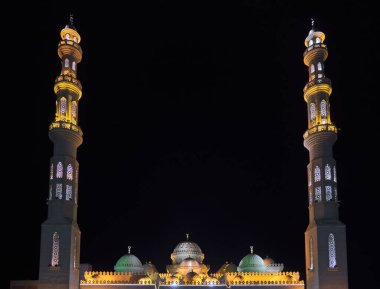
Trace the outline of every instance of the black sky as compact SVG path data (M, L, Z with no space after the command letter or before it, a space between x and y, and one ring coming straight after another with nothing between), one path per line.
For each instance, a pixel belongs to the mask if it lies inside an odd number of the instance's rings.
M11 210L5 254L9 279L36 279L38 274L40 225L47 215L48 169L53 147L47 136L48 127L54 116L53 80L60 73L60 61L56 52L60 30L67 24L70 11L75 14L75 25L82 38L83 60L78 67L78 77L84 88L79 107L79 123L84 133L84 142L77 152L80 165L78 223L81 229L81 262L93 264L95 270L111 270L119 257L126 253L128 244L142 262L151 261L163 272L175 246L189 233L191 239L199 244L205 254L205 262L215 272L226 260L237 264L253 244L256 253L284 263L286 270L304 272L304 232L308 223L306 166L309 158L302 137L307 125L307 113L302 90L307 81L307 69L303 62L304 40L310 28L310 18L314 17L318 28L325 33L329 56L325 64L326 75L332 80L331 110L333 122L341 129L334 150L337 162L341 220L347 225L348 260L350 288L363 288L374 283L376 239L373 235L377 217L378 150L376 135L379 130L378 112L379 54L379 21L374 4L364 1L303 1L299 3L290 1L130 1L124 3L105 1L100 4L79 2L43 1L12 9L6 25L15 41L5 43L11 68L5 71L13 84L4 99L7 106L4 137L7 172L4 179L11 183L4 193Z

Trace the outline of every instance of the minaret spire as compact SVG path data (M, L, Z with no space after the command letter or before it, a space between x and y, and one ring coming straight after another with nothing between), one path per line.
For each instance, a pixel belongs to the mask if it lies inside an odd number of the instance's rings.
M311 19L311 26L314 31L315 28L315 21L312 17Z
M253 246L250 246L250 251L252 255L253 253Z
M73 26L74 26L74 14L72 13L70 13L70 25Z
M304 99L307 103L308 113L308 128L304 135L304 145L309 151L309 163L307 167L308 181L309 225L305 233L306 261L307 270L306 277L308 289L322 289L337 288L348 289L347 272L346 241L345 225L339 220L336 165L333 155L333 145L337 138L337 128L332 122L330 108L330 96L332 91L331 82L325 75L324 68L328 53L327 47L324 43L325 37L324 33L315 28L314 19L311 19L312 27L305 41L304 63L309 69L309 80L304 89Z
M48 216L46 221L42 224L39 277L39 289L52 288L79 289L79 280L80 232L77 222L78 192L78 175L79 165L76 159L77 149L82 144L82 131L78 125L78 106L82 93L82 87L80 82L77 78L77 64L82 60L82 51L80 45L81 38L73 25L73 15L70 14L70 23L63 28L60 33L61 39L58 45L58 55L61 59L62 68L60 74L55 78L54 91L56 95L56 107L55 118L49 128L49 138L54 144L54 152L50 162L49 194L48 201Z

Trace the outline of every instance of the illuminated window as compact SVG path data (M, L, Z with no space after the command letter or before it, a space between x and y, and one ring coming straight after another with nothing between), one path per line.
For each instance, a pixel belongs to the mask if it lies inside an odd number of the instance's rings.
M51 266L55 267L58 266L59 266L59 249L60 243L59 236L57 232L56 231L53 235L52 250Z
M316 39L316 43L320 43L320 41L321 43L320 38L317 37Z
M333 178L334 182L337 182L337 175L336 168L334 165L333 170L333 174L334 174Z
M68 41L70 39L70 35L67 33L65 36L65 37Z
M53 163L51 163L50 170L50 179L53 179L53 173L54 167Z
M312 270L313 270L313 241L312 237L310 237L309 242L309 269Z
M74 62L72 62L72 70L74 70L75 72L76 68L76 63Z
M316 166L314 170L314 181L316 182L321 180L321 174L320 167L318 166Z
M65 68L68 68L69 66L69 60L67 57L65 60Z
M49 200L52 200L52 185L50 185L49 188Z
M318 70L318 71L322 71L322 66L321 62L318 62L317 66Z
M310 71L312 73L314 73L315 72L315 68L314 64L311 64Z
M316 187L315 190L315 201L320 202L322 201L321 188L322 187Z
M335 239L334 235L331 233L330 233L328 238L328 242L329 258L329 268L335 268L336 266L336 254Z
M327 180L331 180L332 176L331 178L331 168L328 163L327 165L326 163L325 170L325 179Z
M315 105L316 104L312 103L310 105L310 116L311 120L314 120L316 116L316 115L315 111L316 113Z
M75 43L76 42L77 44L77 39L74 35L73 39Z
M67 105L67 101L66 98L62 97L60 100L60 112L61 116L63 116L64 119L65 117Z
M61 162L58 162L57 167L56 177L58 178L62 178L63 176L63 166Z
M72 118L75 119L76 119L77 113L77 105L75 101L73 101L71 107Z
M309 42L309 46L312 46L314 42L312 41L314 40L310 40Z
M67 167L67 179L69 180L73 180L73 169L71 164L70 163Z
M62 184L57 184L56 187L56 198L60 199L61 201L62 197Z
M318 78L322 78L323 76L323 74L318 74Z
M66 185L66 200L68 201L72 199L72 186L70 185Z
M328 117L327 116L327 105L325 100L322 100L320 105L321 107L321 114L322 118Z
M332 196L332 188L331 186L327 186L325 187L326 197L326 201L331 201L333 197Z

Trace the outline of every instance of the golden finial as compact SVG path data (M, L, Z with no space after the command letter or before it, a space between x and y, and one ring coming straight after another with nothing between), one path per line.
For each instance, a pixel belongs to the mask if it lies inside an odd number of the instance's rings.
M189 239L189 233L186 233L186 238L188 242Z
M128 254L132 253L131 252L131 246L128 246Z
M250 246L250 251L252 255L253 253L253 246Z

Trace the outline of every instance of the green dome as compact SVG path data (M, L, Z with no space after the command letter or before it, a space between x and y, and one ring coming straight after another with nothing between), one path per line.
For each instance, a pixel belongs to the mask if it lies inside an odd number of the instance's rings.
M143 273L144 271L144 267L143 267L141 262L140 261L135 255L131 254L126 254L119 259L113 269L117 272L124 272Z
M238 272L265 272L266 270L266 266L263 259L259 256L255 254L247 254L240 262L238 268L237 267Z

